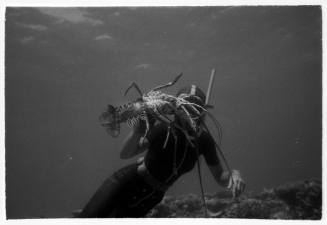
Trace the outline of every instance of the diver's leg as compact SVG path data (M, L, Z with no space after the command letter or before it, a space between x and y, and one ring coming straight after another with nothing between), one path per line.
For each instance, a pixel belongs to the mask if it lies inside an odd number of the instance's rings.
M79 217L84 218L96 218L96 217L100 218L117 217L117 213L121 206L125 204L126 199L124 197L126 193L123 193L127 185L128 187L131 180L135 179L135 175L137 174L137 163L135 163L124 167L116 172L102 184L82 211Z
M121 186L118 181L117 181L112 177L108 178L104 182L98 189L87 204L82 211L79 216L81 218L102 218L107 217L110 212L114 210L117 204L120 187Z

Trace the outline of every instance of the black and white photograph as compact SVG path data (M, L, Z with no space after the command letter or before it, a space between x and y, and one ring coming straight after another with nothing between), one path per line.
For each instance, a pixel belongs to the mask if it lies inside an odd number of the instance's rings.
M294 220L321 220L323 204L323 103L323 33L323 5L253 5L107 6L46 6L40 2L40 6L5 6L4 11L4 147L4 178L5 220L38 219L125 218L172 218Z

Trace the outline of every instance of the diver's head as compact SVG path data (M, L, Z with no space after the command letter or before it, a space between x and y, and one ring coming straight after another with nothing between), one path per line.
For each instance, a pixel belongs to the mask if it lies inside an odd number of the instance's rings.
M205 106L206 96L202 90L200 88L195 85L190 85L180 89L177 93L177 96L180 97L185 97L185 99L191 102L199 105L202 107L204 107Z
M188 104L183 105L193 120L197 123L199 123L203 117L202 113L205 106L206 96L202 90L198 87L195 85L190 85L180 89L177 93L177 97L182 98L191 103L194 103L191 105L186 105ZM185 124L189 119L186 113L181 110L181 113L176 120ZM200 113L201 115L198 114Z

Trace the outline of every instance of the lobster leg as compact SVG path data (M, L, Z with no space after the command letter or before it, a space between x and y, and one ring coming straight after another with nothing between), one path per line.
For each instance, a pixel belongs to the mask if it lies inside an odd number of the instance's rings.
M124 96L126 96L129 90L130 90L133 86L142 97L143 95L143 94L139 87L138 86L135 82L132 82L126 90L124 94Z
M172 82L166 83L168 84L158 86L152 89L151 91L157 91L164 88L174 85L179 79L183 74L184 73L180 73Z
M176 132L174 128L173 128L171 132L173 136L174 140L174 153L172 173L171 174L165 181L167 183L178 174L177 161L176 163L177 159L177 141L178 141Z
M172 130L172 134L173 136L175 141L174 146L174 156L173 167L173 171L172 175L175 176L178 174L177 167L177 142L178 141L177 136L175 129Z
M166 116L162 114L157 110L154 110L155 113L158 120L160 120L160 121L165 123L168 124L168 128L166 137L163 147L163 149L165 149L168 142L169 137L171 132L171 125L172 121Z
M143 145L146 137L150 128L150 124L149 123L148 117L145 115L143 118L144 122L145 120L146 125L146 129L144 134L141 140L140 144Z
M165 123L170 124L172 121L167 117L162 114L156 109L154 109L154 112L159 120Z
M169 124L168 129L165 141L163 147L163 149L165 149L167 145L171 130L171 126Z
M167 117L165 115L161 114L156 110L155 111L156 115L159 120L165 123L168 123L169 125L169 127L167 133L167 134L163 149L164 148L165 148L168 141L169 136L172 130L174 132L175 130L173 129L177 128L181 130L184 134L186 138L193 148L194 147L195 147L191 140L195 139L186 132L184 128L183 128L172 121ZM173 127L170 126L172 125ZM175 141L176 143L176 140Z
M196 131L196 124L194 120L192 119L190 114L187 110L182 104L181 107L186 114L189 120L189 122L193 130Z
M190 135L188 133L184 128L175 123L172 123L172 121L164 115L162 115L157 111L159 117L160 115L161 119L163 117L170 121L170 123L173 127L174 130L176 128L181 130L192 147L196 147L195 146L192 141L194 138ZM194 122L191 118L189 113L187 112L189 111L185 111L185 113L189 116L190 120ZM174 112L175 114L176 110L170 105L169 105ZM186 110L185 107L184 108L183 106L184 110Z
M198 115L202 114L195 108L196 107L190 104L188 104L193 111Z
M144 139L146 137L150 128L149 120L147 116L145 114L144 118L146 125L146 130L144 135Z
M182 131L185 137L192 147L195 147L194 143L192 142L194 139L194 137L188 134L188 132L182 127L174 123L173 126Z
M181 103L185 105L189 105L194 108L195 108L197 112L200 112L196 109L195 106L201 108L202 110L207 112L207 109L206 109L200 105L195 103L188 102L186 103ZM198 113L198 115L199 114L201 113Z

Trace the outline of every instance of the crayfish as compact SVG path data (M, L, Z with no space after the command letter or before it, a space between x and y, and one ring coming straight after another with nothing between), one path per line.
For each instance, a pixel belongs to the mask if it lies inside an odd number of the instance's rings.
M193 103L187 100L191 96L187 94L183 94L177 97L158 91L175 84L183 74L181 72L174 80L166 84L157 86L146 93L143 93L135 82L132 82L123 95L126 95L130 89L134 87L140 95L140 97L134 101L117 107L110 105L107 106L107 110L101 114L100 119L102 126L106 127L107 132L113 137L117 137L120 132L120 124L126 122L130 128L142 120L145 121L146 129L144 136L145 138L150 128L150 119L155 119L168 124L170 128L171 125L181 129L189 140L191 138L187 133L184 128L182 128L173 122L168 116L172 115L176 116L180 112L185 113L189 127L195 132L199 129L195 119L201 117L206 110L205 108L198 104ZM191 115L196 115L195 117Z

